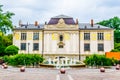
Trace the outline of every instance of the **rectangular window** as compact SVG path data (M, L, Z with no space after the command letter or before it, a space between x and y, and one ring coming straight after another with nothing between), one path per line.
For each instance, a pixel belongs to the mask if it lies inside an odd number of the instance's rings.
M27 35L25 34L27 33L21 33L21 40L26 40Z
M33 40L39 40L39 33L33 33Z
M98 44L98 51L104 51L104 45L101 43L102 44Z
M21 43L21 50L26 50L26 43Z
M104 33L98 33L97 35L97 39L100 40L104 40Z
M90 40L90 33L84 33L84 40Z
M90 51L90 44L89 43L85 43L84 46L84 51Z
M33 43L33 50L39 50L39 43Z

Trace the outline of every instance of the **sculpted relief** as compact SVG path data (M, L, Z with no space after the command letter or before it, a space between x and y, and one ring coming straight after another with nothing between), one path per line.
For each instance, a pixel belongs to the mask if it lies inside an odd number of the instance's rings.
M78 29L78 25L70 25L66 24L63 18L59 19L59 20L57 24L49 25L45 25L45 29Z

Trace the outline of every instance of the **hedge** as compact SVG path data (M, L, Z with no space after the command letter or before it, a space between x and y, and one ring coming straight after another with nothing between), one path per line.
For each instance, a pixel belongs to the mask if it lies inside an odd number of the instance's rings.
M8 63L8 64L13 66L22 65L29 65L27 66L31 65L34 65L36 63L37 64L42 63L44 59L41 55L37 54L15 54L17 55L5 56L4 55L3 60Z
M118 61L114 59L106 58L105 55L92 54L94 55L87 56L84 62L85 62L86 65L91 66L111 66L118 63Z

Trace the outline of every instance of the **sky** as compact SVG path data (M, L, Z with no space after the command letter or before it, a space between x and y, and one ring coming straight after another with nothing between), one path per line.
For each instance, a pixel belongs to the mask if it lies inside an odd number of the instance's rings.
M41 24L44 24L46 20L47 23L50 19L52 17L63 14L69 16L73 17L74 19L78 19L79 21L79 23L89 23L92 18L94 21L94 23L111 18L115 16L116 16L120 17L120 0L87 0L0 0L0 4L5 5L2 7L4 12L7 11L9 11L15 13L15 14L12 18L13 24L14 26L18 26L19 19L20 20L21 20L23 24L28 24L26 23L34 24L35 21L38 21L40 25Z

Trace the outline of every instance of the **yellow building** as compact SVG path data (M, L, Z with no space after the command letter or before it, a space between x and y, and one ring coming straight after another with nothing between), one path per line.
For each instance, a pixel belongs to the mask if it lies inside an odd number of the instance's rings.
M93 23L93 20L90 21L90 23L79 23L77 19L76 20L76 21L71 17L63 15L59 15L59 16L52 17L48 23L45 22L45 24L38 24L37 20L36 22L35 20L35 24L22 24L20 21L19 26L19 27L14 28L13 43L15 45L19 47L20 48L19 53L34 53L41 54L44 56L72 56L70 57L78 56L79 60L80 59L80 55L87 54L91 54L95 53L100 54L104 54L104 53L109 51L114 48L114 40L113 29Z

